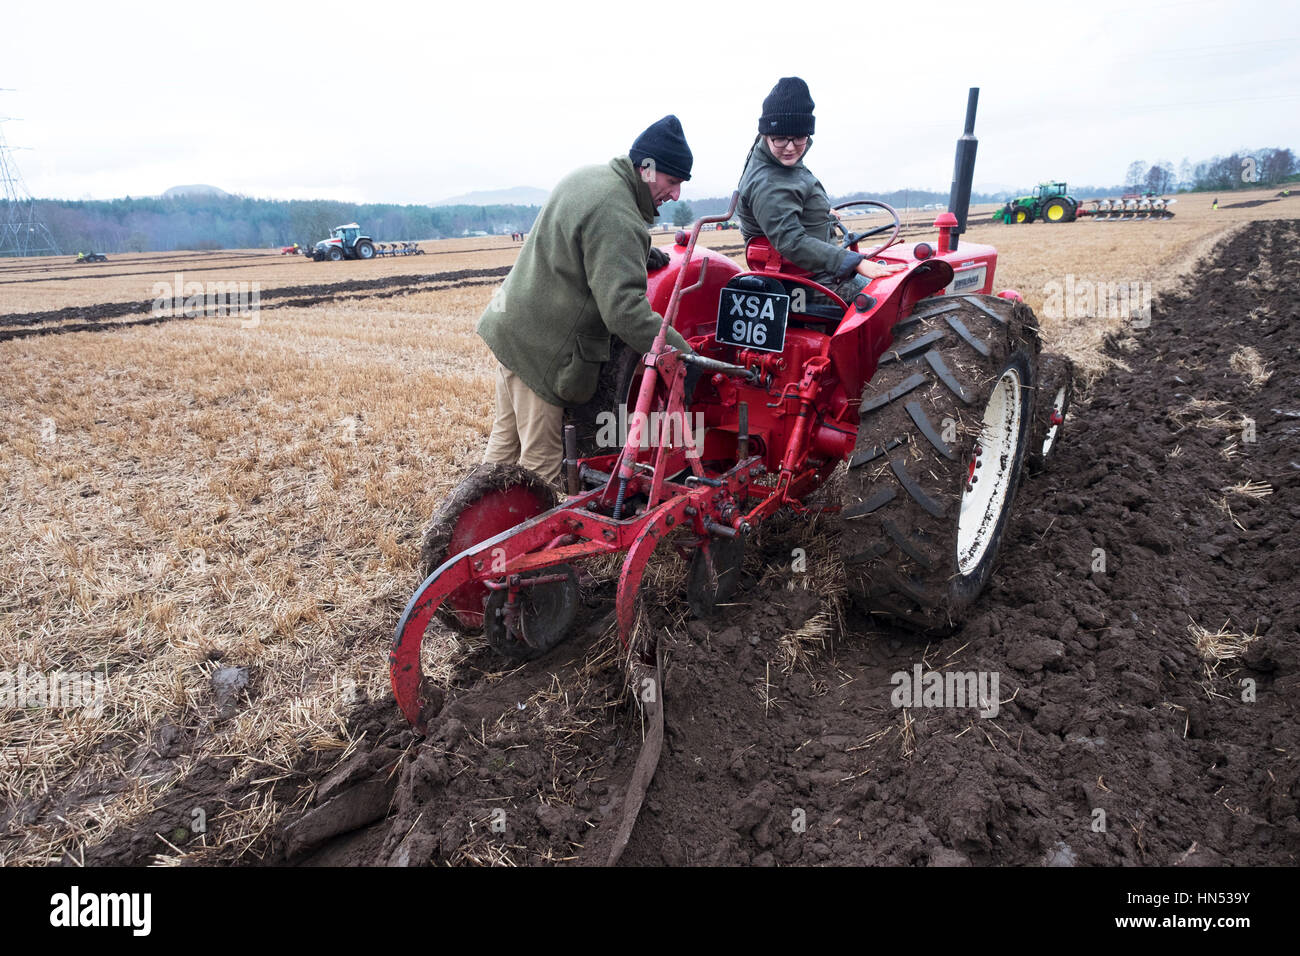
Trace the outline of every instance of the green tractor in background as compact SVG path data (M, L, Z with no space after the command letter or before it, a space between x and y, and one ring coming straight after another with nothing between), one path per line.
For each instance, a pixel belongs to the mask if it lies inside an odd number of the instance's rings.
M1060 223L1073 221L1079 213L1079 201L1068 194L1067 184L1063 182L1044 182L1036 186L1032 194L1011 200L993 213L993 220L1005 223L1033 223L1036 219L1051 223Z

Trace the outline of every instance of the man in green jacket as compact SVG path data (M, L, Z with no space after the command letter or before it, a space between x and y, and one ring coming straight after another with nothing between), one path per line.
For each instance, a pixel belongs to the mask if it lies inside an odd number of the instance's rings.
M689 180L693 159L677 117L670 115L653 124L638 137L628 154L601 166L583 167L563 179L552 192L527 237L517 261L478 322L477 331L498 360L495 419L483 462L518 463L552 482L558 482L562 460L563 408L579 406L594 396L602 364L611 357L611 333L642 354L650 349L662 321L647 299L648 230L662 202L679 199L681 182ZM691 351L681 336L670 328L667 343L684 352Z

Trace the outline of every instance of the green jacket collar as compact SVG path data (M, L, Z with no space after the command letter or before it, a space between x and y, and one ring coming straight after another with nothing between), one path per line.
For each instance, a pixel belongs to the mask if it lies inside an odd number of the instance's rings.
M647 224L652 224L657 216L648 184L642 178L640 172L633 163L630 157L625 155L613 158L609 164L629 186L636 200L639 212Z

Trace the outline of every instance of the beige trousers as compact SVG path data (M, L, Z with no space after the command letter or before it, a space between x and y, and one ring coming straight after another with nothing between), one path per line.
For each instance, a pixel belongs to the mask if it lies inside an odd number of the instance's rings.
M528 387L512 372L498 363L495 418L483 462L518 464L533 471L545 480L558 485L562 468L562 440L563 408L547 403Z

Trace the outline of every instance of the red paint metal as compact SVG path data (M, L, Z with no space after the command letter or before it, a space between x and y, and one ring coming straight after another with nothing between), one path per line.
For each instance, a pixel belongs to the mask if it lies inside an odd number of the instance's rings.
M957 217L951 212L944 212L935 219L933 226L939 230L938 247L938 255L943 256L952 252L952 245L959 223Z
M524 486L516 486L488 493L463 511L452 532L447 553L452 556L460 553L473 544L495 536L546 510L535 494ZM480 627L483 623L483 603L487 591L478 583L471 583L450 594L446 602L466 627ZM493 564L489 554L488 565Z

